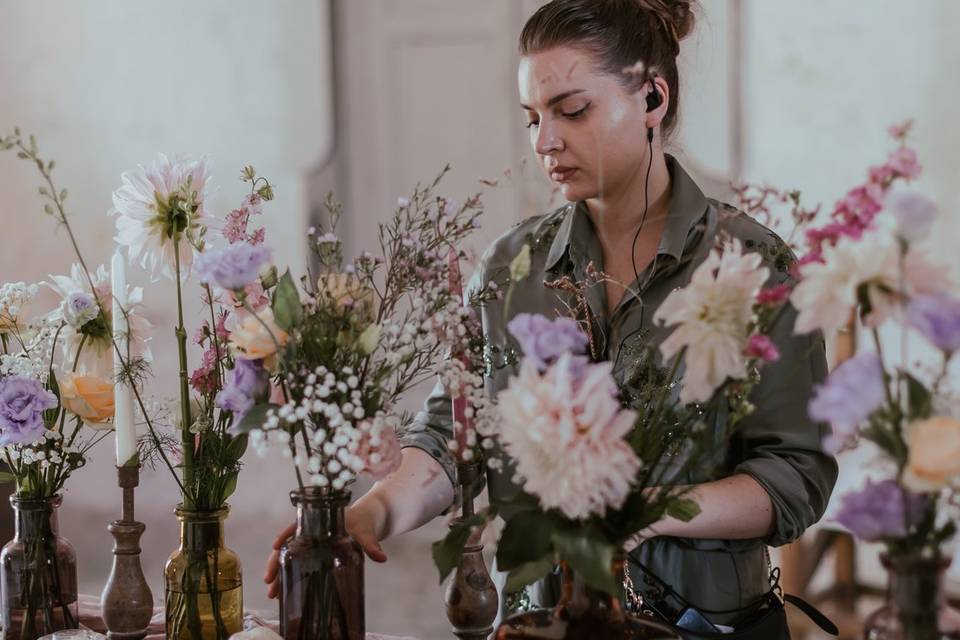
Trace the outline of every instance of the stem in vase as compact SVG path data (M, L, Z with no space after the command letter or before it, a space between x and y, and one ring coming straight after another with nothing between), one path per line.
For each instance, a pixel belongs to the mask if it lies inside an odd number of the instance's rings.
M189 509L193 507L192 493L194 481L194 438L191 430L191 422L189 384L186 348L186 333L183 321L183 308L181 284L181 269L179 247L179 240L175 236L174 240L175 273L178 316L178 324L175 330L178 345L181 411L181 440L183 452L183 483L186 490L184 494L184 502L185 508Z

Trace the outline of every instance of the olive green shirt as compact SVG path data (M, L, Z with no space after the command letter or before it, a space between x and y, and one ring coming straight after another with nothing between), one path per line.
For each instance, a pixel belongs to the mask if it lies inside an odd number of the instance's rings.
M738 473L749 474L768 492L775 510L775 529L766 539L722 540L658 537L645 542L630 555L644 564L696 606L710 610L727 610L741 607L769 589L765 545L778 546L794 540L822 516L837 476L837 462L820 446L826 427L809 420L807 406L815 385L822 383L827 371L823 340L819 334L797 336L792 332L797 310L788 306L771 335L780 352L780 360L765 367L750 399L757 407L728 438L724 435L712 457L713 466L693 473L684 482L698 483ZM731 206L707 198L674 158L666 156L671 179L669 213L657 255L631 287L640 297L626 293L612 314L608 314L605 287L591 286L586 297L598 329L595 333L597 351L614 363L613 373L621 387L632 364L648 345L659 345L672 330L652 323L654 313L670 292L688 284L696 267L707 257L720 233L741 240L746 251L760 252L771 275L767 286L789 281L792 256L773 232ZM569 204L549 214L528 218L502 235L486 250L470 286L493 281L503 288L509 285L509 264L526 243L532 248L530 274L518 283L511 298L508 320L519 313L540 313L550 317L565 315L574 297L543 285L567 274L582 282L589 262L603 269L602 249L584 203ZM439 382L401 439L402 445L421 448L441 463L452 479L455 466L446 446L451 437L451 401ZM479 308L485 338L494 350L494 364L485 383L491 397L507 386L517 355L509 345L501 298ZM502 470L487 469L486 479L491 501L507 498L521 489L512 481L514 467L508 463ZM536 603L549 606L553 589L540 585ZM723 416L714 416L710 427L723 434ZM635 569L631 571L635 585L644 590Z

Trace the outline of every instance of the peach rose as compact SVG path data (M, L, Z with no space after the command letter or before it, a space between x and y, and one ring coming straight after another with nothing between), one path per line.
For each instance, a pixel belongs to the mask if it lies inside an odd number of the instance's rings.
M68 373L58 381L63 406L69 411L82 418L87 425L97 429L110 429L113 425L103 424L114 417L114 383L110 380L92 375Z
M944 416L938 416L913 423L909 428L907 438L909 448L908 461L902 482L909 489L916 492L936 492L947 486L960 475L960 420Z
M276 361L277 345L284 346L289 338L288 334L277 326L271 309L267 307L257 312L257 316L244 311L237 310L227 319L226 328L230 332L229 343L236 357L253 360L264 359L264 365L271 370Z
M369 287L362 284L356 275L347 273L331 273L322 275L318 279L317 286L321 296L330 300L339 308L352 308L357 315L356 316L363 324L372 323L376 316L376 303L375 292Z

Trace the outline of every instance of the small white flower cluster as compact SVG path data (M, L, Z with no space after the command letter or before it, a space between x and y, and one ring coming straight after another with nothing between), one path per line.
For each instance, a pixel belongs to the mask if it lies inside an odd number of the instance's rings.
M250 443L262 456L271 445L281 445L284 456L294 456L294 463L308 472L310 485L342 490L364 470L365 461L356 454L358 444L371 423L363 407L365 396L358 377L351 367L344 367L337 375L321 366L300 380L288 375L288 382L300 398L299 402L293 399L276 409L269 410L264 425L250 433ZM302 435L296 431L303 428L311 453L300 452Z
M453 352L463 353L469 349L469 341L477 335L470 330L475 328L479 330L479 324L476 320L474 310L470 307L465 306L453 295L448 300L444 308L432 315L427 321L430 331L436 336L439 341L445 345Z
M497 422L497 406L486 392L483 375L469 371L463 361L458 359L448 359L441 365L439 373L440 380L454 398L464 395L466 399L464 415L470 424L465 425L455 420L453 424L453 439L448 442L448 447L455 456L465 461L472 460L478 443L481 449L490 451L495 445ZM491 456L486 456L486 464L495 470L501 468L502 461ZM465 450L461 452L459 442L461 435L465 445Z
M384 352L384 360L387 366L395 368L414 356L418 349L422 347L429 334L423 328L423 323L417 321L415 311L406 323L399 323L388 320L383 323L380 339L380 346Z
M20 339L24 340L23 349L16 353L0 355L0 377L15 376L38 380L42 382L46 380L52 360L54 342L60 321L50 313L39 318L33 323L20 335Z
M0 355L0 377L14 376L42 381L47 377L47 369L44 363L40 360L28 357L26 354L22 353L7 355Z
M432 307L431 301L449 298L449 290L439 281L427 280L423 288L410 295L411 309L402 322L389 318L383 322L380 342L386 364L391 367L396 367L414 357L436 343L438 328L447 323L436 320L438 316L442 319L451 311L443 309L437 312Z
M60 465L66 461L70 462L72 468L78 468L84 464L86 460L79 456L80 450L75 444L67 446L61 433L49 430L44 432L42 437L35 442L27 444L15 444L1 448L4 460L9 459L15 466L26 465L36 465L41 471L53 465Z
M23 320L22 315L26 308L36 295L39 288L37 284L27 284L23 282L8 282L0 286L0 329L7 323L12 324Z

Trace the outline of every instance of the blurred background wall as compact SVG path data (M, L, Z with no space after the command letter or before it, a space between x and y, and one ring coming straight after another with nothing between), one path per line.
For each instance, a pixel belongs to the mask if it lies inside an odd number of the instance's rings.
M480 189L479 177L498 182L484 191L487 213L476 251L515 221L546 209L552 194L531 159L516 95L516 35L539 0L228 0L108 3L0 0L0 132L18 126L38 135L42 153L57 160L59 185L70 189L69 211L89 262L109 262L114 224L106 214L122 171L151 162L157 152L208 155L216 181L211 210L222 218L244 195L239 168L251 163L276 185L277 199L267 205L262 223L280 261L299 271L307 263L302 234L321 218L322 195L334 188L347 207L342 232L351 251L374 247L375 226L418 181L427 182L448 162L454 167L440 190L459 200ZM960 6L952 0L851 0L841 3L830 0L702 0L697 31L683 44L681 122L673 147L711 195L725 197L732 178L802 189L808 202L828 207L887 153L886 126L911 116L917 120L913 140L925 169L922 185L943 207L930 252L950 258L960 234L958 176L960 133L953 122L960 93ZM442 596L429 556L429 542L443 534L443 522L388 543L389 564L367 567L369 629L429 638L445 637ZM71 260L64 235L42 213L32 168L7 153L0 162L0 279L34 281L68 270ZM259 581L268 542L292 513L285 495L294 482L281 460L249 454L235 498L226 539L245 561L247 606L271 611ZM111 445L106 441L69 485L62 516L62 528L78 547L83 592L98 593L109 570L110 540L104 525L119 512ZM143 561L159 602L162 559L176 545L175 486L164 472L145 472L138 495L140 517L148 523ZM156 376L150 390L157 398L174 394L173 288L132 268L128 278L147 287L145 300L155 331ZM845 462L842 483L848 486L862 480L858 465ZM199 322L199 307L190 307L187 322Z

